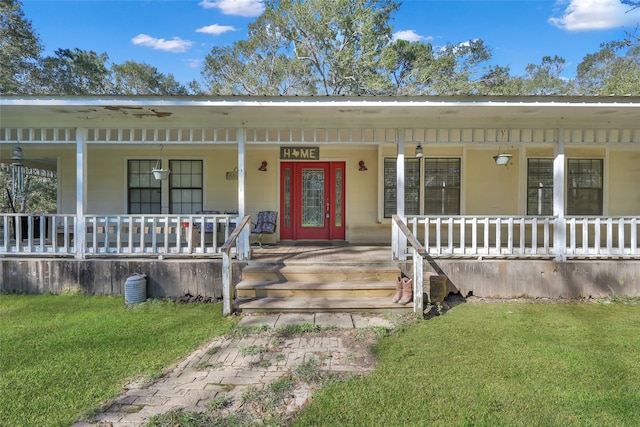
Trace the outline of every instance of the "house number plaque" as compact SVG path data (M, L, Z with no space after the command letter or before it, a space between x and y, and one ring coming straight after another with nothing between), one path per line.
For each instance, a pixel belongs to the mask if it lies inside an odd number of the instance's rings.
M319 147L302 147L288 146L286 147L280 147L280 160L319 160Z

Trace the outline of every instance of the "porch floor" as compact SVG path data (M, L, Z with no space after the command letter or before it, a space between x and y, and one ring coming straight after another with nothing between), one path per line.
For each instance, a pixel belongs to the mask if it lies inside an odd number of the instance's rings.
M286 244L280 244L260 247L252 246L252 262L268 263L293 264L299 263L310 264L325 264L388 263L393 262L391 246L334 244Z

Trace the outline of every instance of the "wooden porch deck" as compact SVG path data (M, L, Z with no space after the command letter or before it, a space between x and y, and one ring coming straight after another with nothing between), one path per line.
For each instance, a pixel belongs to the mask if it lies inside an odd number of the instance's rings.
M263 263L296 264L354 264L389 263L393 262L391 247L382 245L358 245L322 243L307 244L303 243L296 244L279 243L275 245L259 247L252 247L252 254L251 261Z

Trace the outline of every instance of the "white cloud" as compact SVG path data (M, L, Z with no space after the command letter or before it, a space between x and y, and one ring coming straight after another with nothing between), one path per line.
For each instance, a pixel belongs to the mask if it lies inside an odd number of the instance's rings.
M231 31L237 31L235 30L237 29L232 26L226 26L215 24L207 26L205 26L197 29L196 32L209 34L212 35L218 35Z
M203 59L188 59L187 62L188 67L191 68L200 68L201 65L203 61L201 60Z
M548 20L551 24L565 30L574 31L604 30L619 27L631 25L636 25L640 20L640 8L630 12L630 7L621 3L619 0L570 0L568 5L560 17L553 17ZM564 5L566 1L557 3Z
M262 0L203 0L198 4L206 9L212 8L216 8L226 15L233 15L247 17L256 17L264 13L265 7Z
M418 34L413 30L404 30L402 31L398 31L393 34L393 40L405 40L410 42L414 42L424 40L431 40L433 37L425 37Z
M170 40L166 40L161 38L154 38L145 34L140 34L131 40L134 45L149 47L154 49L177 53L184 52L192 46L193 42L188 40L184 40L178 37L175 37Z

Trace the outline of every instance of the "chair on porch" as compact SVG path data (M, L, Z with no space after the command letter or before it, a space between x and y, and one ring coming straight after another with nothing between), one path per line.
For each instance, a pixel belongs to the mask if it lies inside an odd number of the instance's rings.
M262 246L262 238L263 234L275 234L277 221L277 211L262 211L258 213L256 222L252 223L251 234L258 234L258 242L261 248Z

